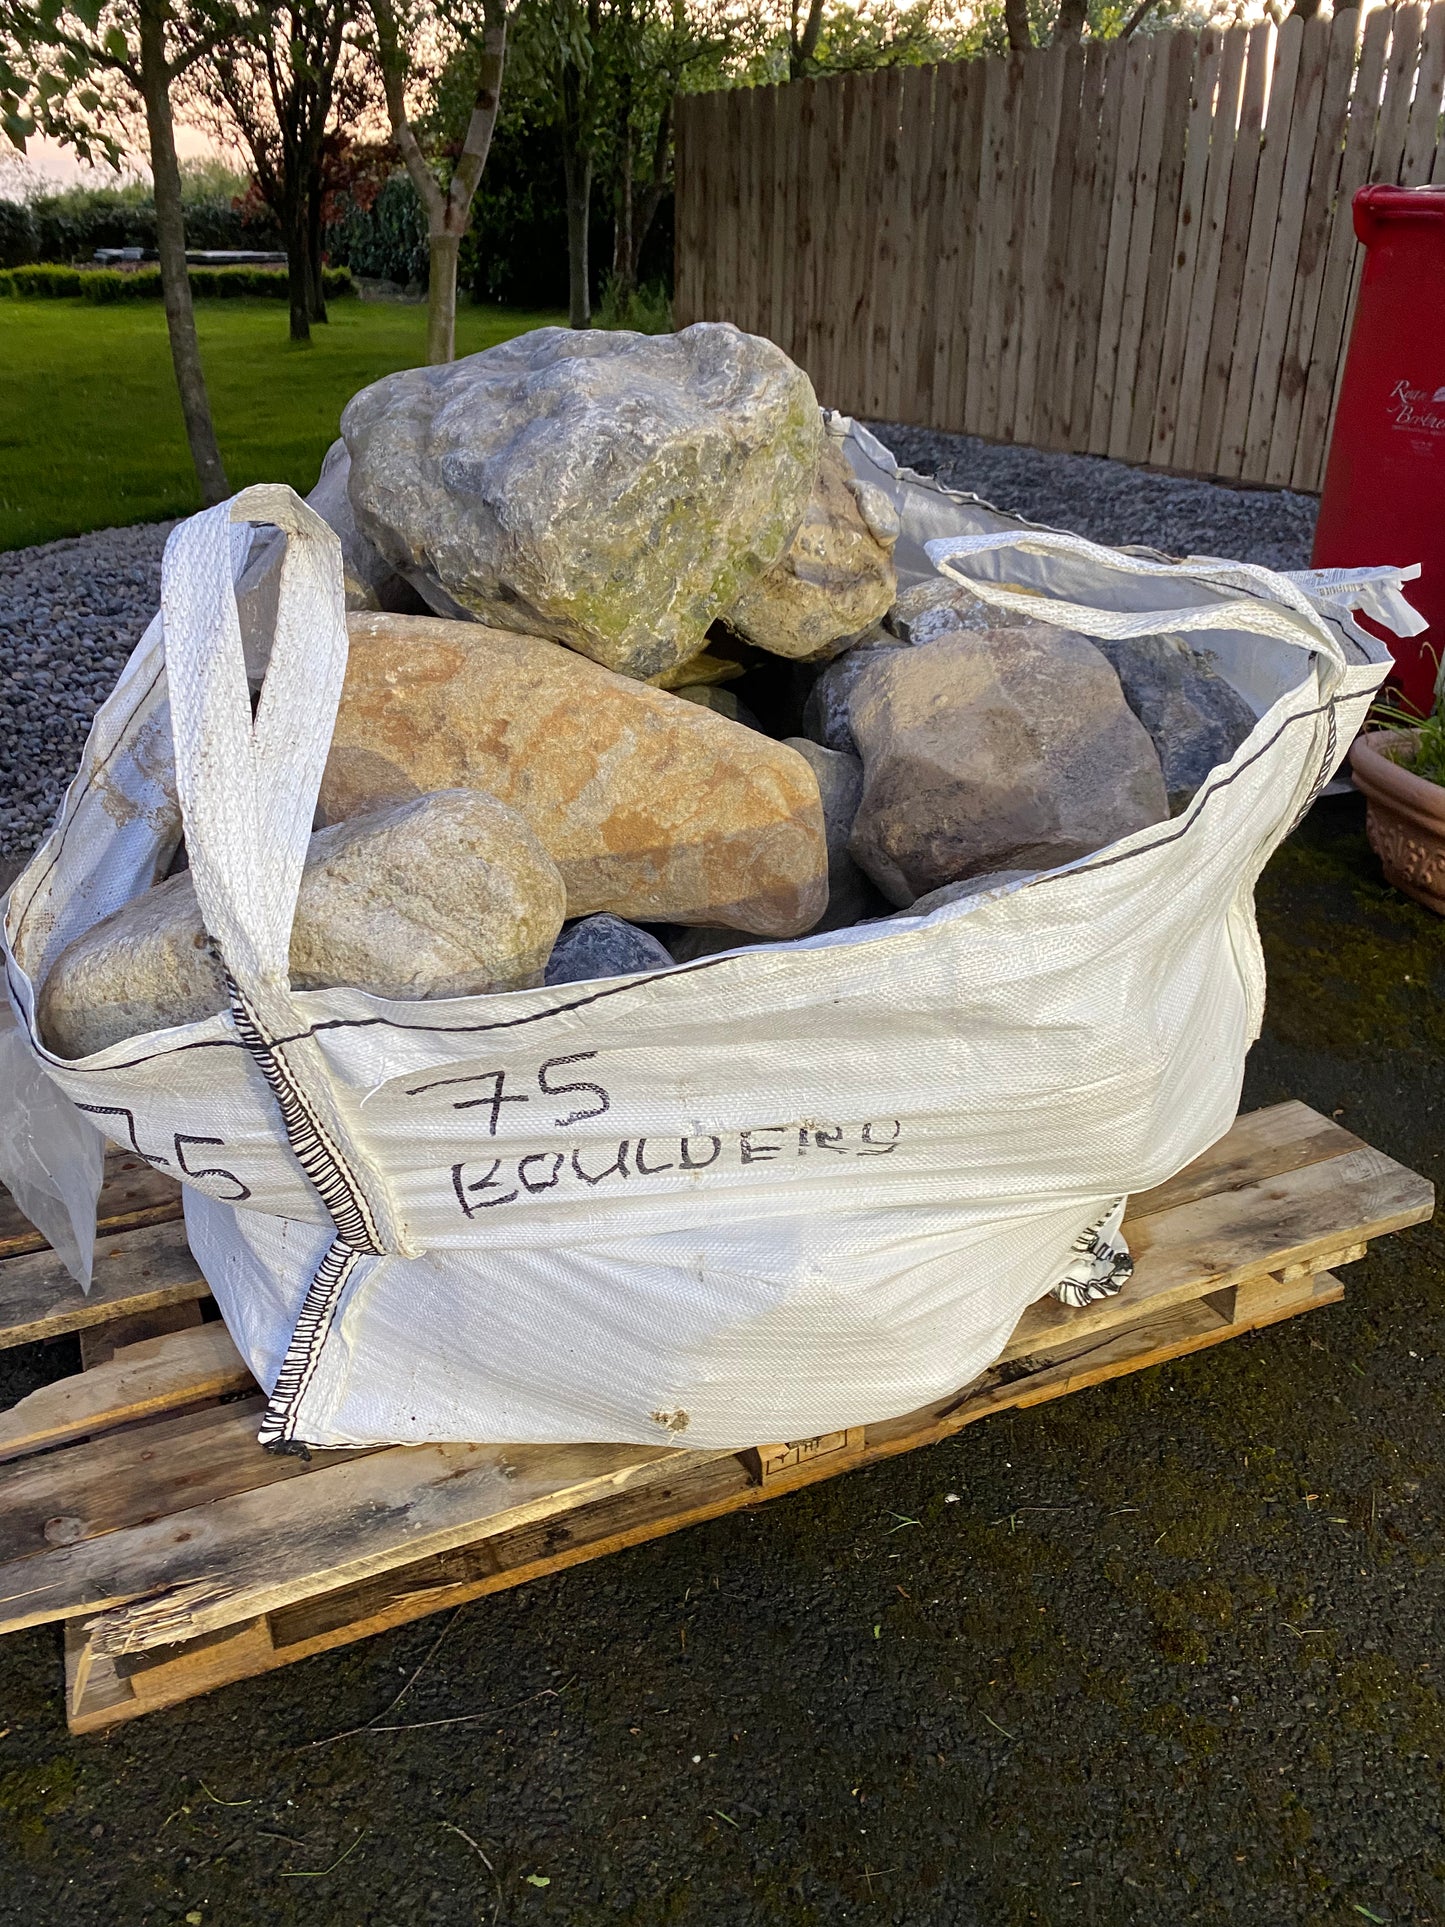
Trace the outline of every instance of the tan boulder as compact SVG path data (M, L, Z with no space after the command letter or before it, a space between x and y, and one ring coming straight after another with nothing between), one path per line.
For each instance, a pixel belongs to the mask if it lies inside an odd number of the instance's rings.
M801 660L824 660L836 654L880 620L893 602L897 580L892 558L900 523L890 500L880 489L856 479L838 442L829 435L823 439L811 494L801 522L780 563L748 585L726 614L727 623L750 642L773 653Z
M553 642L472 623L368 613L349 617L350 660L319 803L327 821L429 790L462 786L486 789L524 816L565 878L569 919L606 911L632 921L725 924L769 937L796 936L814 925L827 903L827 851L818 784L797 752L698 705L613 672Z
M562 921L565 899L561 878L524 821L495 798L458 788L413 799L317 832L311 837L292 933L289 969L293 988L317 990L344 984L398 1000L462 996L538 985ZM42 1034L58 1055L77 1059L156 1028L192 1022L225 1008L228 1000L222 964L204 930L190 873L184 871L121 907L66 947L43 984L39 1015Z

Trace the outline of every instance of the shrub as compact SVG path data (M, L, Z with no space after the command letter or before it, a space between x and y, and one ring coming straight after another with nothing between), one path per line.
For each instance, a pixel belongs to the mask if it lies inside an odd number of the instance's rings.
M14 268L36 260L38 252L38 239L35 221L28 206L19 202L0 200L0 269Z
M66 263L89 259L97 248L138 247L153 252L157 244L154 201L148 184L132 182L112 188L74 187L34 198L29 207L36 229L36 258L44 262ZM213 169L200 172L189 168L182 186L187 245L195 249L264 248L278 246L278 238L270 219L261 224L248 223L237 193L227 191L245 183L224 178Z
M389 177L368 209L349 202L341 219L328 229L326 242L329 253L348 264L355 275L392 281L404 287L427 284L429 269L426 218L412 182L403 171Z
M133 271L70 268L51 264L41 264L0 271L0 297L41 298L76 298L100 305L161 297L161 270L151 265ZM189 274L193 296L225 299L251 295L285 300L288 280L283 270L248 267L192 267ZM328 300L355 296L355 280L346 268L329 268L323 271L324 292Z

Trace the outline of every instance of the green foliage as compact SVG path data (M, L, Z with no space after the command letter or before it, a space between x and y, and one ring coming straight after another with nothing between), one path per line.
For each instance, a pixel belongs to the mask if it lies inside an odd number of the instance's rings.
M127 182L110 188L77 187L33 198L28 206L37 230L37 259L62 263L89 259L97 248L139 247L154 253L157 243L154 201L148 182ZM197 249L275 248L280 244L273 222L248 220L238 204L245 185L224 169L189 172L182 182L187 245Z
M388 179L367 209L348 199L339 220L327 231L327 248L333 260L346 263L357 276L393 281L403 287L426 285L428 278L427 222L414 186L406 172L399 170Z
M594 321L599 328L657 335L671 332L674 325L669 292L660 282L640 287L624 298L620 297L616 282L609 278L604 287L601 301Z
M0 298L76 299L96 306L162 298L160 268L144 267L133 270L71 268L46 263L0 271ZM226 299L255 296L286 300L288 287L285 270L250 267L194 267L188 272L193 296ZM354 297L357 288L349 268L327 268L322 276L327 299Z
M171 368L164 315L159 301L96 307L76 301L3 300L0 311L0 550L101 528L188 514L200 506ZM357 390L397 370L425 361L426 309L415 303L345 301L334 304L329 327L316 330L310 348L294 348L279 325L274 300L201 300L196 303L197 329L218 435L233 490L257 481L284 481L304 492L314 485L324 453L337 434L341 408ZM457 353L468 354L558 318L555 312L527 314L462 304L457 317Z
M25 203L0 200L0 269L14 268L38 259L38 233L34 218L29 207Z

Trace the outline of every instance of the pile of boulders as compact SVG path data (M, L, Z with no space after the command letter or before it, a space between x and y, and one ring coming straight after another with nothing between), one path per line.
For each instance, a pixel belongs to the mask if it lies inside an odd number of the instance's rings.
M900 527L890 496L852 473L838 423L823 416L807 377L778 348L727 325L702 324L665 337L543 329L453 364L390 375L352 399L310 501L342 541L350 657L293 932L291 982L300 989L349 984L391 999L433 998L599 979L938 905L1069 862L1177 812L1255 724L1252 708L1180 638L1102 644L1045 622L1007 617L943 576L899 591L892 555ZM43 986L41 1025L67 1057L224 1007L224 972L205 935L181 851L164 879L67 948ZM238 592L250 672L262 678L278 589L280 537L261 543Z

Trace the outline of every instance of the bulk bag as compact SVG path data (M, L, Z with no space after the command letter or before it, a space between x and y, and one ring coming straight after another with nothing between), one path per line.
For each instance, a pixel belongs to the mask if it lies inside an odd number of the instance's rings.
M617 979L442 1001L390 1002L356 990L292 991L287 980L289 929L348 649L337 539L288 488L256 487L179 525L167 543L161 610L100 713L53 832L13 889L4 928L7 982L23 1043L50 1083L112 1140L182 1180L190 1243L238 1345L271 1398L260 1436L275 1447L445 1440L675 1442L722 1448L807 1436L906 1412L964 1385L998 1355L1024 1307L1048 1290L1129 1193L1160 1183L1228 1131L1265 994L1251 895L1262 866L1335 769L1389 663L1344 605L1400 620L1399 571L1291 579L1257 567L1117 551L1027 524L899 471L872 436L844 423L849 458L899 506L901 585L944 568L992 603L1102 637L1171 632L1205 649L1258 713L1254 730L1181 814L1056 871L935 910ZM183 831L200 910L232 984L230 1010L64 1062L36 1034L36 993L64 945L152 882ZM269 667L253 720L234 593L254 523L272 523L288 537Z

